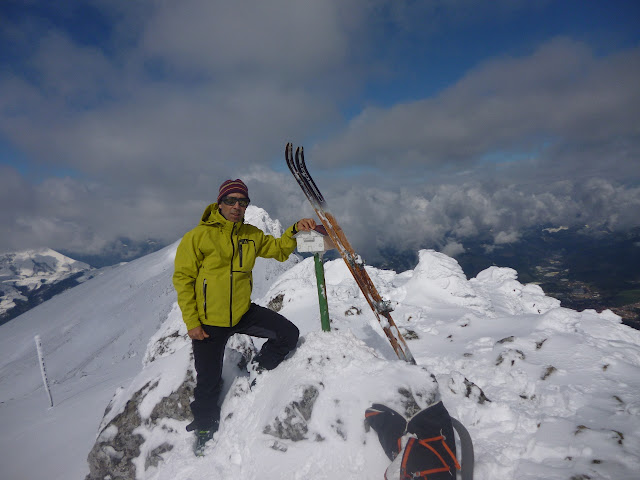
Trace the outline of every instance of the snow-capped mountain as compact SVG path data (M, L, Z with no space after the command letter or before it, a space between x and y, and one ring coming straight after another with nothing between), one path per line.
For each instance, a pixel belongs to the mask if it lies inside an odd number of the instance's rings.
M223 422L204 458L194 458L191 450L192 434L187 433L189 389L193 385L191 351L171 284L176 244L106 272L50 300L0 328L0 462L4 478L104 478L104 467L113 478L162 479L258 478L263 479L383 478L388 461L374 432L363 429L364 410L374 402L385 403L408 416L440 397L451 414L466 424L475 444L475 479L634 479L640 467L640 332L623 325L615 314L564 309L537 286L518 283L515 270L492 267L467 280L456 261L435 251L420 250L418 267L403 273L367 268L381 295L395 304L393 316L419 365L414 366L398 360L342 260L328 261L325 268L332 332L321 332L313 259L291 260L289 265L265 260L255 271L256 303L275 306L302 330L297 350L275 370L263 373L254 389L249 390L247 376L235 366L248 339L241 336L230 342L224 374L226 395L222 408ZM33 336L41 336L55 407L49 408L38 365ZM263 218L260 228L272 228L265 212L251 209L252 219Z
M83 273L87 272L92 269L88 264L74 260L51 249L39 249L8 253L0 255L0 324L18 314L45 300L55 294L90 277L81 278ZM15 310L19 304L22 308Z

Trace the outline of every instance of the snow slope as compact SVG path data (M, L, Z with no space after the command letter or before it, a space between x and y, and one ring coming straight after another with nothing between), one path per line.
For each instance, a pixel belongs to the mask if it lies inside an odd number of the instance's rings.
M0 472L0 479L61 479L83 478L88 471L86 458L93 444L104 410L118 387L128 384L140 372L148 341L164 322L174 307L175 291L171 283L176 244L119 267L103 269L100 275L51 299L0 327ZM245 220L279 237L282 229L279 222L271 220L261 208L249 207ZM40 334L55 407L50 409L41 378L34 340ZM257 263L255 281L257 290L265 288L261 275L271 278L299 260L293 256L284 264L265 265L261 258Z
M135 470L140 479L187 479L234 478L289 479L382 478L388 462L374 433L363 430L363 410L373 402L384 402L407 414L412 401L421 408L440 395L449 411L469 428L476 450L476 479L635 479L640 468L640 332L623 325L614 313L578 312L562 308L536 286L519 284L514 270L492 267L468 281L456 261L434 251L421 251L416 269L402 273L368 269L382 296L395 304L394 319L407 339L419 366L399 362L341 259L325 264L332 333L321 333L313 260L261 267L258 303L265 305L275 298L282 298L281 313L299 325L302 337L297 351L276 370L263 374L254 390L247 390L248 378L228 367L225 372L229 392L223 405L223 424L205 458L193 458L185 420L150 420L154 406L183 383L190 370L190 349L170 282L175 245L108 272L56 297L0 328L0 462L3 478L79 479L88 473L86 458L100 429L116 416L140 387L152 384L135 408L145 423L136 431L145 438ZM34 334L41 335L56 405L51 410L40 378L33 341ZM287 417L299 430L277 435ZM100 436L115 435L114 429L105 429ZM265 229L269 219L259 211Z

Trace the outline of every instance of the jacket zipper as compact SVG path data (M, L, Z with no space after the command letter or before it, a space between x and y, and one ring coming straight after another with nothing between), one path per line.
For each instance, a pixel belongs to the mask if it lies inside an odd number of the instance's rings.
M235 245L233 241L233 233L235 229L235 223L231 232L230 238L232 247L232 252L230 268L230 285L229 318L229 327L233 327L233 262L235 254Z
M207 317L207 282L206 278L204 279L203 280L203 292L204 300L203 304L204 314L204 318L206 321Z

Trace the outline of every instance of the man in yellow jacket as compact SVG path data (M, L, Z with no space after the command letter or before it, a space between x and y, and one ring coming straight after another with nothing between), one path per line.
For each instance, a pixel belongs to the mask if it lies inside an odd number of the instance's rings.
M244 223L244 213L250 201L247 186L239 179L225 181L220 187L217 202L206 208L198 225L184 235L177 249L173 281L182 315L192 342L197 380L191 407L195 421L186 428L197 432L197 447L202 448L218 428L220 413L218 402L222 384L221 377L225 345L233 334L240 333L268 339L254 359L254 368L271 370L276 367L297 344L299 331L295 325L281 315L251 302L252 270L257 257L274 258L284 262L296 248L294 236L299 231L307 231L316 227L314 219L305 218L288 228L280 239L267 235L256 227Z

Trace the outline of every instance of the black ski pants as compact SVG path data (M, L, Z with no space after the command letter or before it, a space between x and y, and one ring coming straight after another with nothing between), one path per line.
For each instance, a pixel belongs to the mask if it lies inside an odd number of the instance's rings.
M219 422L220 414L219 397L222 387L222 371L225 347L229 338L233 335L238 333L268 339L254 359L261 367L270 370L278 366L284 359L286 355L296 347L299 336L299 330L294 324L278 313L266 308L252 303L250 307L238 324L232 327L218 327L206 325L201 325L209 337L202 340L192 340L195 366L197 375L194 393L194 401L190 404L195 424L200 429L212 427Z

